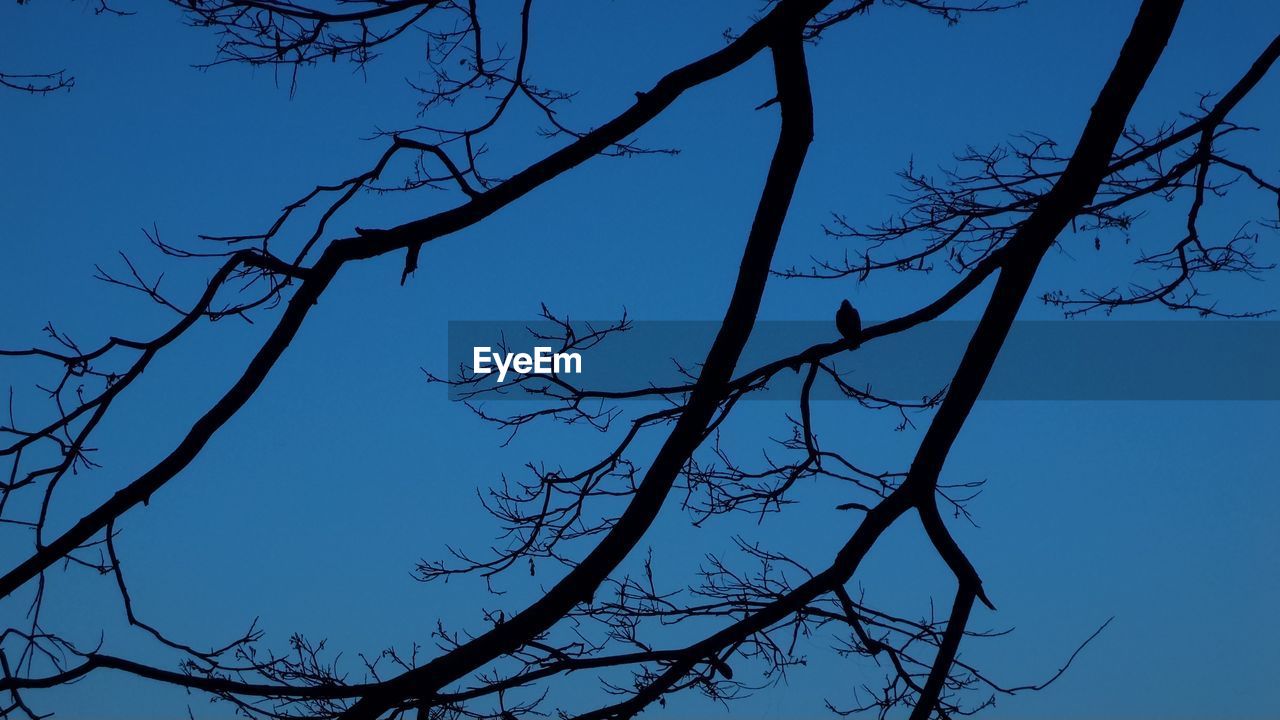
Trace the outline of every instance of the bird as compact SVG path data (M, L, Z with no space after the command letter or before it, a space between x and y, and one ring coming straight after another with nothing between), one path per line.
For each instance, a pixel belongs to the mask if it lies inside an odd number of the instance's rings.
M858 347L862 340L862 328L860 314L846 298L841 304L835 316L835 321L837 329L844 338L852 343L853 348Z

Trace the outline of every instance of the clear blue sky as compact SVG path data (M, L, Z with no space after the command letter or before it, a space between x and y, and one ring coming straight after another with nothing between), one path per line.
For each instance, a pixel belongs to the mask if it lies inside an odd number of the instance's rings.
M474 492L533 458L569 460L600 440L560 431L537 432L498 452L500 436L422 381L420 367L439 369L449 319L532 319L541 302L579 318L614 316L624 306L635 319L712 319L721 316L773 142L777 114L752 109L773 94L766 59L688 94L640 136L647 143L680 147L680 156L594 160L471 229L430 246L414 279L401 288L399 256L347 267L259 394L151 504L127 514L120 542L140 614L179 638L202 646L230 638L257 616L276 650L296 631L354 654L424 643L439 617L456 629L483 627L476 606L520 608L538 589L520 573L503 581L504 597L485 596L478 580L425 586L409 578L414 563L449 544L483 550L496 529L479 508ZM1268 690L1280 669L1277 450L1276 403L980 403L951 457L944 479L989 481L973 508L981 528L956 527L1000 610L976 614L975 628L1018 628L1010 637L966 645L963 656L1012 684L1040 680L1108 616L1117 620L1049 692L1001 700L989 718L1275 717ZM185 299L203 282L205 266L177 267L149 252L140 228L156 226L168 241L266 228L279 208L314 185L359 173L381 152L370 132L415 123L415 97L403 80L420 72L420 48L411 37L361 74L342 63L305 70L294 97L269 72L231 65L201 73L190 66L213 57L213 36L181 25L173 8L135 2L135 17L96 17L81 3L49 2L0 10L0 68L10 71L65 67L77 78L74 91L42 98L0 93L0 345L38 344L46 320L90 345L108 334L149 337L168 317L145 299L91 279L95 262L118 269L121 250ZM893 172L907 163L945 165L953 152L1034 130L1072 144L1130 23L1137 2L1037 0L1025 8L949 26L914 10L882 8L835 30L810 52L817 115L815 143L784 233L778 266L842 249L819 230L831 210L871 222L892 212ZM666 70L719 47L725 27L742 28L756 2L571 3L536 8L532 68L538 82L580 92L567 115L583 127L609 117ZM56 517L65 522L152 464L229 384L272 322L267 315L254 327L229 321L201 328L149 371L96 441L103 470L73 478ZM1191 1L1133 119L1148 128L1194 107L1197 92L1224 90L1280 28L1280 5L1263 0ZM722 521L694 531L674 503L647 540L666 579L684 578L703 552L728 553L735 532L822 563L848 532L850 519L819 491L805 490L809 503L761 524ZM824 319L848 296L872 319L916 308L949 278L887 274L867 284L772 281L762 318ZM230 708L116 675L101 674L32 700L69 718L180 717L229 718ZM871 599L910 616L949 602L953 585L914 525L903 522L857 576ZM163 661L152 645L125 630L111 578L52 573L46 622L91 647L104 627L107 651ZM874 666L830 659L824 637L788 684L730 707L734 717L783 718L823 715L822 698L847 705L851 685L880 679ZM903 467L921 434L823 402L818 419L872 465ZM1038 289L1104 287L1130 278L1126 247L1100 254L1083 244L1051 256ZM1240 109L1240 119L1270 131L1240 147L1268 173L1280 169L1280 79L1271 76ZM333 227L384 226L447 207L456 197L431 194L359 200ZM521 130L495 136L493 153L514 168L553 147ZM1280 306L1275 282L1217 286L1222 301L1249 308ZM740 443L777 428L784 405L757 403L741 407ZM2 365L0 386L16 386L19 414L41 410L29 366ZM1185 208L1171 205L1137 229L1134 243L1163 241ZM1258 209L1230 199L1206 219L1228 232ZM729 717L691 698L671 705L682 716ZM6 528L0 551L7 566L28 541ZM1031 303L1025 318L1057 318L1056 311ZM953 313L972 320L979 297ZM14 618L24 607L10 600L0 612Z

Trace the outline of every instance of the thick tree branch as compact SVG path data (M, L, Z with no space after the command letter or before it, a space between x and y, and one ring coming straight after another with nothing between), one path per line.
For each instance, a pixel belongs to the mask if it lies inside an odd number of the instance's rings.
M1164 0L1144 0L1112 73L1102 89L1072 158L1059 181L1011 242L991 298L960 363L946 397L922 441L904 484L868 513L861 524L827 569L809 579L773 604L687 648L684 657L626 701L581 716L579 720L631 717L677 684L700 660L773 625L818 597L847 582L881 534L910 508L933 507L939 475L951 448L988 377L1042 257L1077 210L1092 200L1131 110L1163 50L1180 11L1181 3ZM981 580L966 568L957 573L960 587L953 610L954 628L950 627L912 717L927 718L935 708L975 597L981 596Z
M511 652L554 625L576 605L591 598L598 587L636 545L655 519L681 470L705 437L707 429L721 403L727 398L730 380L755 323L781 229L813 134L812 103L799 33L803 20L792 17L792 38L778 41L773 50L782 117L778 141L743 254L737 281L720 329L706 357L686 407L650 467L629 505L606 535L586 557L540 599L503 624L452 651L387 683L385 690L365 697L342 716L346 720L370 720L412 697L427 699L448 683L498 657Z

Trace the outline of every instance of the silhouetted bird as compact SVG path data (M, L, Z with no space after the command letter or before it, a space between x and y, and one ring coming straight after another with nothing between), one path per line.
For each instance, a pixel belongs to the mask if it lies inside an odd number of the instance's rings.
M835 319L837 329L844 338L850 341L854 347L858 347L862 340L862 327L859 312L852 306L848 300L843 300L837 312Z

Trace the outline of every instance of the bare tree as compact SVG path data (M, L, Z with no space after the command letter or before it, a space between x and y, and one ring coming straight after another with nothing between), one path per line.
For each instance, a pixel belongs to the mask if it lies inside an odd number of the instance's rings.
M1149 303L1206 314L1242 315L1207 302L1196 282L1208 274L1262 272L1249 229L1221 240L1201 234L1201 209L1241 180L1280 200L1280 187L1227 150L1234 137L1253 129L1233 119L1235 108L1262 80L1280 53L1278 35L1236 81L1174 122L1147 132L1129 125L1129 116L1175 27L1180 0L1144 0L1070 154L1049 138L1024 135L993 151L966 150L941 179L907 168L902 214L871 226L839 216L828 232L855 244L855 256L774 272L775 248L814 134L806 47L877 5L910 6L954 23L963 15L1003 9L990 2L777 0L720 48L659 78L625 110L587 130L569 126L558 110L572 94L533 83L529 66L531 0L523 0L513 38L493 31L473 0L352 0L314 5L270 0L174 0L189 21L217 33L216 60L279 67L290 79L321 58L370 64L385 44L425 37L434 84L420 86L424 119L440 107L464 102L482 118L460 129L426 124L383 134L385 148L366 170L303 194L265 231L206 239L200 250L183 249L152 235L154 246L172 258L217 266L193 302L173 299L126 260L126 273L101 272L102 279L138 290L176 312L176 322L146 340L115 336L88 347L49 326L49 346L0 353L46 361L56 377L47 387L52 410L43 423L0 425L9 470L0 497L0 518L29 532L31 547L0 579L0 598L31 603L25 620L8 624L0 639L5 714L39 717L33 697L95 672L121 672L214 695L251 717L399 718L518 717L554 711L575 718L629 718L683 689L730 701L798 662L797 640L827 628L846 654L873 657L888 670L883 684L829 704L834 713L909 711L912 720L974 713L999 696L1044 688L1003 684L957 657L962 642L988 634L969 628L975 603L994 610L978 572L948 529L944 510L963 518L969 489L940 482L943 466L983 387L1048 250L1090 234L1134 232L1144 200L1158 198L1186 210L1185 231L1160 252L1135 258L1154 278L1147 286L1042 297L1072 314ZM417 571L426 582L468 573L489 577L541 563L563 567L557 581L538 600L513 614L492 614L475 634L438 633L439 653L426 659L390 651L358 668L364 678L353 683L321 645L297 637L285 653L265 650L257 627L208 651L172 637L137 616L114 541L126 514L172 483L258 390L336 276L350 264L402 252L407 283L429 243L469 227L597 156L668 152L639 144L634 136L678 99L761 55L771 57L778 124L776 145L741 257L736 283L710 350L682 384L614 392L578 386L566 377L518 379L506 388L544 401L536 410L482 416L514 432L529 423L564 421L613 432L617 445L597 461L574 471L531 464L527 479L493 488L487 503L507 542L495 555L423 561ZM87 451L98 424L157 356L210 320L274 317L274 327L236 380L165 456L66 529L48 526L50 507L76 488L71 474L95 467ZM812 480L841 484L856 498L841 508L861 517L825 566L814 568L767 547L739 542L743 566L715 561L685 587L659 587L647 563L639 576L617 572L680 491L695 522L730 513L799 512L787 498L798 482ZM941 266L957 275L954 286L904 316L866 327L832 325L832 339L750 369L739 366L771 276L862 279L884 270L925 271ZM875 396L844 377L832 362L844 353L935 320L985 284L992 288L980 321L945 392L910 404ZM187 659L174 670L75 645L40 621L47 574L63 567L113 575L129 623ZM891 526L915 515L956 581L947 617L918 621L866 603L848 588L863 559ZM860 407L931 419L913 458L902 470L869 469L819 439L810 408L814 385L831 381ZM739 401L790 371L802 373L803 383L774 460L759 468L737 460L714 439ZM358 193L425 190L453 192L457 205L403 224L334 238L327 225ZM536 110L555 150L508 175L489 171L484 139L520 103ZM600 707L549 706L548 688L583 682L583 671L598 673L611 700ZM594 344L626 330L627 321L586 334L551 313L562 349ZM478 401L494 390L472 374L433 378ZM650 627L682 623L699 632L675 646L652 643ZM630 415L617 400L662 399L662 410ZM14 515L10 499L37 494L31 515ZM294 212L318 205L319 221L301 228ZM639 438L661 437L656 455L641 456Z

